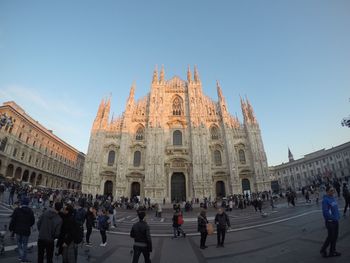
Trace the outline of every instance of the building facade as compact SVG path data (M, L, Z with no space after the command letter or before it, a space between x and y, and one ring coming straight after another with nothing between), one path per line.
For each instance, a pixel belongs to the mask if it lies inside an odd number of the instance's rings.
M196 67L193 76L189 68L187 72L187 82L176 76L169 80L165 79L164 67L158 75L158 70L154 70L150 93L138 101L134 101L135 86L132 85L125 110L121 117L109 119L111 103L110 99L102 100L92 127L88 151L85 164L82 185L83 192L95 194L112 194L118 197L123 196L128 197L139 196L161 201L164 197L167 202L178 200L188 200L194 197L221 197L232 194L239 194L245 191L257 192L270 189L267 161L260 130L251 105L248 100L240 100L244 119L242 123L228 112L225 98L217 82L218 101L214 101L203 93L200 79Z
M292 153L288 149L289 162L276 166L270 167L270 174L273 179L278 181L280 188L285 189L290 187L293 189L298 189L312 184L320 180L324 180L328 177L330 179L336 178L348 181L350 177L350 141L341 145L328 149L323 149L306 155L298 160L294 160Z
M30 117L19 105L12 101L3 103L0 107L0 115L5 115L12 119L13 127L5 126L0 129L0 176L4 178L30 184L30 185L60 189L70 189L79 190L81 187L81 181L85 158L85 155L74 148L59 138L50 130L48 130L35 120Z

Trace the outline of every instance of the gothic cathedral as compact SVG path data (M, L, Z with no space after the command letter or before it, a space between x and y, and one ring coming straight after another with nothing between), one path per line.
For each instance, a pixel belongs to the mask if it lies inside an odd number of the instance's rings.
M268 166L260 131L252 106L247 99L240 101L244 120L242 123L228 112L226 102L219 83L217 83L218 101L214 101L203 93L198 71L194 68L193 77L189 68L187 72L187 82L176 76L166 81L163 66L158 77L158 71L154 70L150 93L138 101L134 101L135 85L131 88L125 111L120 117L109 119L111 100L102 100L92 127L88 151L85 162L82 185L82 192L94 194L111 194L116 197L129 197L137 196L150 198L154 201L161 202L164 197L167 202L187 200L206 197L212 198L244 193L270 190L270 182L268 172Z

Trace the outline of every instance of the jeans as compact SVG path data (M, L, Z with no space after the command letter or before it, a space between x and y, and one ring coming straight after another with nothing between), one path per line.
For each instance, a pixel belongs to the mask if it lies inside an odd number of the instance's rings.
M338 237L339 225L337 221L331 221L333 222L326 221L326 226L328 233L327 237L321 249L321 252L326 252L327 249L330 244L330 250L329 254L333 254L336 250L336 242Z
M224 243L226 231L226 228L224 227L218 227L217 230L217 245L223 245Z
M29 236L17 235L16 233L17 241L18 250L19 254L19 258L23 261L26 261L27 259L27 247Z
M200 235L201 233L200 241L200 245L201 249L203 247L205 247L206 240L208 233L206 232L201 232Z
M107 238L106 233L106 231L104 230L100 230L100 232L102 239L102 243L106 243Z
M138 263L139 258L142 252L142 255L143 253L145 263L151 263L150 256L150 252L148 248L149 247L145 247L133 246L133 259L132 263Z
M53 261L54 245L54 241L42 240L39 239L38 242L38 263L43 263L44 261L44 256L46 250L46 262L48 263L52 263Z

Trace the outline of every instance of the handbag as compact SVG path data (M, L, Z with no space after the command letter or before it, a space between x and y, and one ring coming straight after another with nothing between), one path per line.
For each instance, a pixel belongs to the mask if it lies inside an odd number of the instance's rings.
M214 228L212 223L207 223L206 226L207 231L208 235L212 235L214 232Z

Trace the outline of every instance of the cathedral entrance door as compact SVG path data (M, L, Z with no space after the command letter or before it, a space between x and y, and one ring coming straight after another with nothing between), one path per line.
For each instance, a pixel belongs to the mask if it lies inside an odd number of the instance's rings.
M247 178L243 179L242 180L242 190L244 194L247 194L247 192L249 196L251 191L250 185L250 183L249 179L245 179Z
M219 198L225 197L226 196L225 189L225 183L222 181L217 181L216 184L216 196Z
M171 178L171 201L176 202L186 201L186 186L185 177L183 173L173 173L172 177Z
M140 196L140 183L137 182L133 182L131 185L131 195L130 197L132 198L136 196Z
M104 187L104 193L105 195L109 195L113 193L113 185L112 181L109 180L105 182Z

